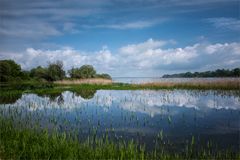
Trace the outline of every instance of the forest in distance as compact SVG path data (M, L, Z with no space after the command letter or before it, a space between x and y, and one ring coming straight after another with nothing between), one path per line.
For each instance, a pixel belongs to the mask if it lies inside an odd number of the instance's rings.
M161 77L163 78L193 78L197 77L202 78L207 77L205 78L214 77L240 77L240 68L235 68L233 69L218 69L214 71L197 72L192 73L192 72L181 73L175 74L170 74L172 75L166 74Z

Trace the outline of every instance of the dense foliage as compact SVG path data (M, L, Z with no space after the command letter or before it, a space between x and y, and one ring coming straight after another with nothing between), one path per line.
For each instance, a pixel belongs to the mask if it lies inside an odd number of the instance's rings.
M40 66L39 66L35 68L33 68L30 72L30 76L35 78L38 79L47 79L47 68L44 68Z
M70 70L68 72L71 78L98 78L111 79L111 76L108 74L97 74L96 71L92 65L84 65L79 68L73 68Z
M63 63L61 61L57 61L54 63L50 63L47 70L47 80L50 81L62 80L65 76L65 71L63 69Z
M69 70L69 75L70 73L71 78L94 78L96 74L96 71L92 65L84 65L79 68L71 68L73 69Z
M185 78L200 77L240 77L240 68L236 68L231 70L225 69L218 69L214 71L198 72L191 73L191 72L182 73L169 75L168 74L164 75L163 74L163 78L183 78L181 77Z
M0 60L0 81L2 82L6 82L16 80L16 81L28 79L29 77L28 72L24 71L21 70L21 66L13 61L14 60Z
M111 79L112 79L110 75L105 73L101 74L97 74L96 77L98 78Z
M59 61L53 62L48 64L48 66L46 67L39 66L35 68L33 68L29 71L24 71L22 70L20 65L16 63L12 60L0 60L0 82L18 82L24 80L31 80L50 81L54 81L61 80L65 78L66 78L66 74L63 68L63 62ZM79 68L73 68L70 70L68 72L71 78L98 78L111 79L111 76L107 74L97 74L96 71L93 66L89 65L84 65Z
M52 81L61 80L65 77L65 71L63 69L63 63L61 61L57 61L53 63L49 63L48 67L46 68L44 68L40 66L37 67L32 69L30 72L30 76L33 78L40 79L44 79L48 81Z

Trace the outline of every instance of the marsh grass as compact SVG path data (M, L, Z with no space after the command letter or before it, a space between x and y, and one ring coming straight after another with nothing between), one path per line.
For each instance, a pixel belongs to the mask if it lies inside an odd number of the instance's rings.
M192 81L186 82L160 82L146 83L140 84L138 85L144 88L145 87L157 88L176 89L205 89L203 90L213 89L232 90L239 90L240 88L240 79L226 79L208 80L199 80L197 79Z
M186 82L162 82L142 83L138 84L118 83L113 83L112 80L102 79L96 79L74 80L69 80L57 81L53 83L49 82L39 82L31 81L27 82L11 83L6 84L0 83L0 87L1 91L19 90L20 91L30 91L41 92L43 91L54 92L57 90L62 90L60 91L67 90L74 91L81 89L86 89L97 90L101 89L108 90L136 90L151 89L155 90L166 89L178 89L201 90L240 90L240 78L227 79L223 79L211 80L199 80L197 79L192 81Z
M57 83L56 86L61 87L65 86L69 86L69 88L73 88L92 89L96 89L117 90L130 90L151 89L157 90L162 89L184 89L205 90L240 90L240 79L236 78L232 79L227 79L207 80L199 80L197 79L192 81L186 82L161 82L143 83L137 84L117 83L67 83Z
M112 84L112 80L110 79L97 78L93 78L91 79L80 79L66 80L56 81L53 83L57 84L61 84L65 85L72 84Z
M194 136L186 145L184 151L179 153L175 152L168 152L165 148L165 142L163 142L163 135L162 131L157 135L155 149L152 151L146 151L144 145L140 145L132 140L128 141L121 140L117 141L111 141L107 135L100 137L96 137L96 134L92 133L85 141L80 142L77 137L77 135L72 135L65 132L63 133L58 133L57 131L49 132L45 129L39 130L36 128L24 128L17 126L15 126L12 119L8 119L0 118L0 158L5 159L197 159L235 159L240 158L239 154L229 151L231 150L217 151L217 152L212 150L212 144L208 142L207 146L204 148L197 148Z

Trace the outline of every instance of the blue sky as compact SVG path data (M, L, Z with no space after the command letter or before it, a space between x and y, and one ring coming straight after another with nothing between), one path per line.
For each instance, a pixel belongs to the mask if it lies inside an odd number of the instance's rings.
M87 0L89 1L65 0L54 1L46 0L37 1L25 0L0 0L0 59L13 59L22 65L22 69L30 69L39 65L46 66L48 61L63 60L66 71L73 66L78 67L84 64L91 64L100 72L105 72L109 73L113 76L160 76L167 73L175 73L189 71L194 71L213 70L219 68L230 68L239 67L240 61L240 21L239 17L240 13L240 2L237 0L203 0L199 1L183 0L103 0Z

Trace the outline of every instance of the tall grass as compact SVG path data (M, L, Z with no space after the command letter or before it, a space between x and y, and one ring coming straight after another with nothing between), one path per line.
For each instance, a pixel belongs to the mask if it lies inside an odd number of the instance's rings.
M186 82L159 82L147 83L139 84L140 87L160 88L173 89L205 89L203 90L213 89L232 90L239 90L240 88L240 79L226 79L208 80L201 80L195 79L197 80Z
M66 88L74 90L75 89L92 89L99 90L97 89L114 90L128 90L151 89L157 90L162 89L185 89L208 90L240 90L240 79L236 78L234 79L228 79L206 80L197 80L186 82L159 82L145 83L137 84L117 83L113 83L112 80L102 79L96 79L74 80L69 80L57 81L53 83L47 82L22 82L11 84L4 84L0 83L0 89L3 91L16 90L43 90L48 89L46 90L57 89L66 90Z
M207 90L240 90L240 79L219 79L217 80L197 80L186 82L159 82L145 83L137 84L117 83L67 83L57 83L55 84L59 87L67 86L70 88L74 88L93 89L99 89L120 90L129 90L148 89L152 89L156 90L163 89L186 89Z
M19 128L14 125L11 119L0 118L0 158L3 159L197 159L239 159L240 155L234 153L229 150L215 152L211 148L211 143L208 143L207 148L196 148L194 136L185 147L184 152L180 153L168 152L164 147L164 143L162 140L162 131L156 139L156 145L154 151L146 151L144 145L139 145L133 141L122 141L114 142L108 139L107 135L97 138L95 134L88 137L85 141L81 142L78 140L77 135L71 135L67 133L58 133L56 130L50 133L46 130L39 130L35 128L31 129L27 128Z
M112 84L112 80L110 79L97 78L93 78L91 79L78 79L68 80L64 80L53 82L56 84L65 84L63 85L72 84Z

